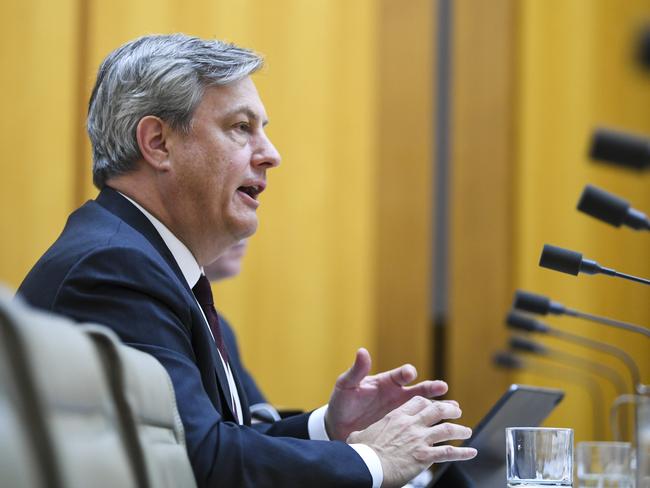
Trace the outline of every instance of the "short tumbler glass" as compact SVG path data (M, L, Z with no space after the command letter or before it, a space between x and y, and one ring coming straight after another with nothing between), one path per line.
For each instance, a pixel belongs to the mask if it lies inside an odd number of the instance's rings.
M563 428L545 428L514 427L506 429L506 460L507 482L509 487L525 487L572 486L573 480L573 429Z
M611 488L633 488L633 451L630 443L624 442L579 442L576 448L576 456L578 487Z

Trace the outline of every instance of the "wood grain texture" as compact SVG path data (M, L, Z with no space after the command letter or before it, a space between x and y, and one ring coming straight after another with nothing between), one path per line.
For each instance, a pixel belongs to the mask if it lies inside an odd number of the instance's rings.
M378 115L377 163L374 169L376 234L375 245L376 294L374 311L380 369L393 368L405 362L412 362L425 378L431 369L430 288L432 232L433 136L433 85L435 8L431 1L402 2L387 0L381 2L378 43Z
M513 283L513 230L512 225L514 146L513 119L514 61L514 2L510 0L498 0L489 2L454 1L453 22L451 165L449 299L448 345L450 396L461 403L464 424L473 425L480 419L507 387L509 377L491 366L491 356L504 344L506 335L503 319L510 302Z

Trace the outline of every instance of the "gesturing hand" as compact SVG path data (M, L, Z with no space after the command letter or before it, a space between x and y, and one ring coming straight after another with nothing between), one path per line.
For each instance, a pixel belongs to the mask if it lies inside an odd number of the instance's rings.
M447 384L442 381L424 381L411 386L406 386L417 378L417 372L414 366L407 364L390 371L368 376L371 366L371 357L366 349L362 348L357 351L354 363L350 369L339 376L331 396L325 418L325 424L329 437L334 440L346 440L351 432L362 430L382 418L389 412L416 396L431 398L442 395L447 392Z
M433 463L466 460L475 457L477 453L474 448L456 447L448 444L439 445L448 441L466 439L471 436L471 429L454 423L447 422L438 423L445 420L460 418L461 411L457 404L449 402L433 401L420 397L415 397L364 430L352 433L347 439L347 443L358 443L367 445L377 454L382 465L383 475L382 488L392 488L401 487L409 480Z

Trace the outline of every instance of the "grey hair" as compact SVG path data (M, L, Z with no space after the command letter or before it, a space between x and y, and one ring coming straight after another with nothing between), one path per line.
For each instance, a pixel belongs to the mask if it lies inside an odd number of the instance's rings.
M168 123L174 129L186 133L190 130L193 113L200 102L207 87L224 85L244 79L262 67L264 61L260 55L250 50L217 40L206 40L181 34L144 36L129 42L110 53L101 64L89 103L87 125L93 153L93 183L101 190L109 178L132 171L142 156L136 137L136 128L142 118L149 115L156 116Z

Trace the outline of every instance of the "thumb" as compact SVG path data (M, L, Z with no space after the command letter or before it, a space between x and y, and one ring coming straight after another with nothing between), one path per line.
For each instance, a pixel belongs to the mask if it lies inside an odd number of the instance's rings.
M361 348L356 352L355 360L352 366L337 379L337 386L344 388L351 388L355 387L367 376L370 371L371 365L371 358L369 353L365 348Z

